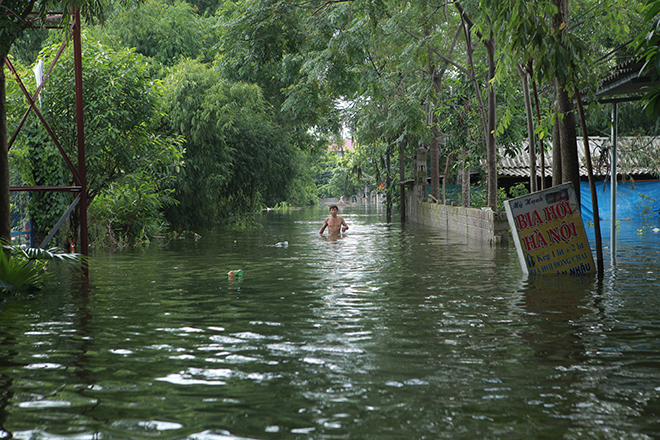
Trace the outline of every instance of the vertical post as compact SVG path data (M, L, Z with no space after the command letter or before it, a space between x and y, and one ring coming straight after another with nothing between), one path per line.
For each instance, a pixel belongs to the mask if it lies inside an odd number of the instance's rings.
M612 103L611 124L611 141L612 145L611 152L611 175L610 179L611 183L611 212L610 219L611 223L610 234L610 238L611 262L613 267L616 263L616 213L617 191L617 165L618 121L618 107L616 102Z
M415 184L417 195L417 203L424 202L426 198L427 176L427 154L425 148L418 148L416 156L416 161Z
M75 87L77 127L78 159L78 171L80 179L79 184L81 188L79 208L80 218L80 254L87 256L88 251L87 196L86 164L85 155L84 117L82 65L81 40L81 33L80 12L78 8L74 8L74 15L73 36ZM85 265L85 276L88 276L88 269Z
M400 193L400 219L401 223L405 223L406 219L406 200L405 177L405 146L404 142L399 142L399 171Z

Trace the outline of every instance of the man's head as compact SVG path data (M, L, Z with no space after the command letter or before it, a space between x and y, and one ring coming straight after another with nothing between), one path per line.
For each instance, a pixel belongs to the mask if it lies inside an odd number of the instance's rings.
M336 215L338 211L338 209L337 205L331 205L329 208L331 215Z

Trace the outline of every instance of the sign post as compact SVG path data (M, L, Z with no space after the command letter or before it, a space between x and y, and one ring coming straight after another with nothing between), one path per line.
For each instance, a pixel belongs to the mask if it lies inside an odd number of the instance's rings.
M581 215L580 208L572 183L561 185L503 202L522 269L525 274L594 274L596 269Z

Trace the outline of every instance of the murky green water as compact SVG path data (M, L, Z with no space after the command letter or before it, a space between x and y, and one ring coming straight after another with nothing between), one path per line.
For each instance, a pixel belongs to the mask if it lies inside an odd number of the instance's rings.
M346 237L333 241L318 237L326 209L264 214L261 230L204 232L198 240L189 238L153 245L147 250L94 254L88 293L77 293L63 285L53 291L29 297L11 297L0 302L0 438L124 439L143 438L180 439L533 439L583 438L608 439L660 438L660 232L629 233L620 240L618 266L600 284L585 279L523 280L513 246L494 248L425 227L385 223L382 213L348 207L343 214L351 228ZM241 268L243 280L228 281L227 271ZM272 246L286 239L288 248Z

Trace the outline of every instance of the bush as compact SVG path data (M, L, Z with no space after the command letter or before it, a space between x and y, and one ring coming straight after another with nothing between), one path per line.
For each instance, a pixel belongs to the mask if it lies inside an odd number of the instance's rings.
M159 191L157 185L145 174L134 174L112 184L109 189L95 199L89 208L89 226L90 242L97 246L104 246L118 248L148 243L154 238L164 232L167 226L162 208L175 202L168 194L172 191Z
M52 276L47 270L50 261L59 261L71 265L80 266L84 260L81 255L65 253L57 248L48 249L26 248L2 244L0 251L0 292L4 293L15 292L29 292L40 289L46 285Z
M472 191L471 194L471 200L470 200L472 208L480 208L488 206L487 199L487 193L484 188L478 187L477 191ZM497 211L504 211L504 206L503 201L508 199L505 188L498 188L497 203Z
M529 194L529 189L528 189L526 184L524 183L520 183L518 184L513 186L509 188L509 193L511 196L511 198L515 198L523 196Z

